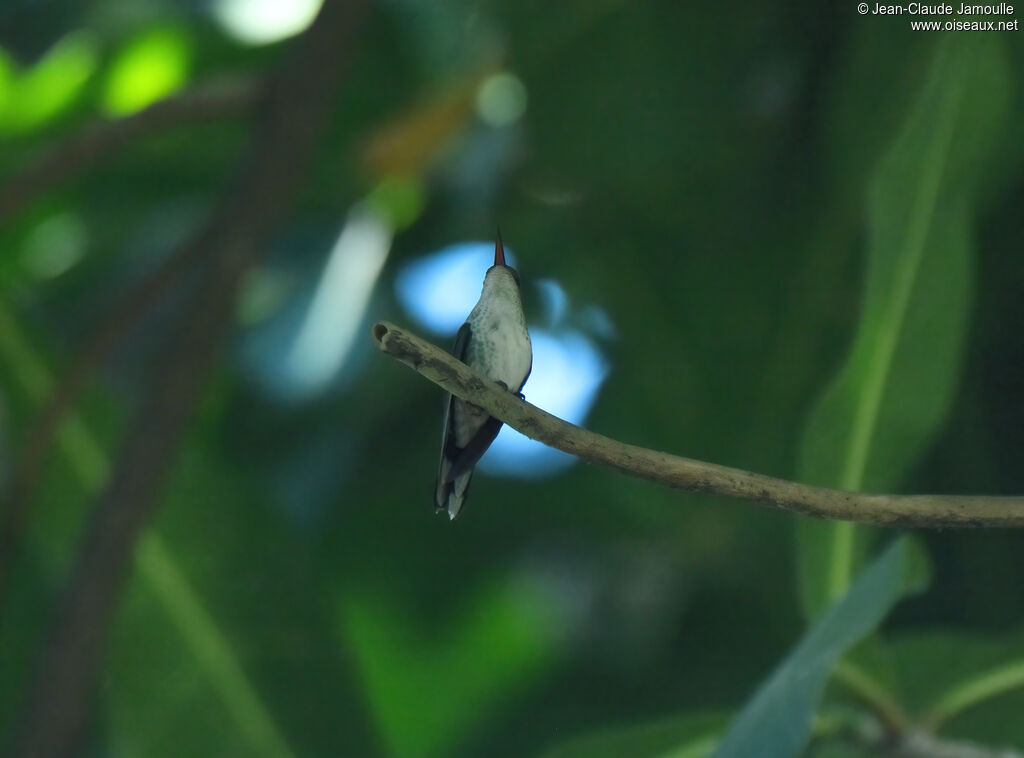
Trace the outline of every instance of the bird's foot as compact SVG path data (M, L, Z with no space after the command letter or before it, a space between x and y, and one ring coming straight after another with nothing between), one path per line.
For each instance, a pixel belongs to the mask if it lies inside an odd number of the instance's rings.
M525 401L525 395L521 392L514 392L510 390L508 386L504 381L498 380L496 383L503 389L517 395L520 400Z

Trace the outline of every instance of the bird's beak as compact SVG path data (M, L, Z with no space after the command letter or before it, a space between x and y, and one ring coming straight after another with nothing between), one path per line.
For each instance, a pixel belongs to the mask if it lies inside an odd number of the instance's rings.
M500 234L500 230L498 230L497 234L495 251L494 264L496 266L506 266L503 246Z

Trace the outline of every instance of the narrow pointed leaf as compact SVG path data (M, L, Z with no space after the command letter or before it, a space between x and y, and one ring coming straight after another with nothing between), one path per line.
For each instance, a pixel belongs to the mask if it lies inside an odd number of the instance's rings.
M878 626L897 601L905 594L922 588L925 577L920 570L920 563L904 538L895 542L863 572L846 595L815 623L797 646L759 689L733 722L714 754L714 758L787 758L798 755L807 742L812 719L833 666L847 650Z
M971 233L978 182L996 146L1009 101L1007 63L1004 47L966 35L944 37L936 49L928 73L903 125L872 174L868 189L868 243L864 300L857 330L848 358L813 410L802 444L798 477L807 482L851 490L893 490L927 448L946 417L960 375L973 286ZM857 528L850 524L802 523L800 566L805 611L813 616L846 591L862 550Z
M379 597L356 594L346 599L339 614L346 645L351 649L367 693L368 703L387 754L399 758L423 758L449 754L476 729L480 727L501 701L511 697L538 677L554 651L554 617L543 592L530 584L492 588L464 617L454 620L449 629L437 639L425 639L415 631L416 623Z

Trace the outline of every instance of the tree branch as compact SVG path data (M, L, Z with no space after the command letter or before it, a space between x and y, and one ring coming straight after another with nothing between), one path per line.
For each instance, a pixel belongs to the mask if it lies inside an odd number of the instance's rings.
M1024 496L893 495L852 493L813 486L677 456L623 443L570 424L520 399L452 357L449 353L390 323L378 322L372 329L372 337L380 349L409 366L429 380L458 397L476 405L532 439L593 463L600 464L669 487L760 502L776 508L824 518L889 526L922 527L1024 527Z
M928 729L904 724L895 729L870 715L841 711L830 714L820 714L815 723L815 741L828 751L826 746L845 747L847 752L852 748L856 755L870 755L879 758L1024 758L1023 754L1007 747L993 747L983 744L938 736Z
M60 375L36 414L14 463L7 495L7 506L0 518L0 615L3 608L7 587L21 543L22 532L38 487L42 480L48 454L68 412L73 406L95 367L114 347L123 336L137 326L142 318L182 276L183 272L197 262L196 256L208 254L201 246L187 245L180 248L157 268L125 293L111 311L81 345Z
M1009 748L994 748L968 742L951 740L934 736L928 733L915 731L905 735L893 746L879 745L880 749L884 750L883 754L895 758L1024 758L1022 754Z
M128 433L106 489L99 497L60 601L23 716L13 722L20 728L14 755L23 758L62 758L73 753L88 712L91 685L103 648L105 635L136 540L155 510L160 489L216 357L222 336L230 329L237 289L246 269L262 251L299 190L350 50L355 28L367 5L349 0L327 0L315 22L296 47L296 53L276 75L266 90L258 128L234 189L196 235L185 244L199 250L203 268L180 319L151 370L151 388Z
M104 160L129 142L143 136L254 109L264 88L264 81L255 77L234 77L211 81L164 99L125 118L96 120L62 141L20 170L0 188L0 226L32 203L40 195ZM0 518L0 608L20 543L21 531L43 471L45 460L61 422L96 365L180 277L204 251L195 245L183 247L124 295L118 304L81 346L38 413L15 464L4 513Z
M250 110L258 102L263 82L253 78L236 78L210 82L179 94L168 97L134 114L114 120L106 119L98 120L75 133L11 176L0 190L0 228L29 205L40 195L101 161L140 136Z

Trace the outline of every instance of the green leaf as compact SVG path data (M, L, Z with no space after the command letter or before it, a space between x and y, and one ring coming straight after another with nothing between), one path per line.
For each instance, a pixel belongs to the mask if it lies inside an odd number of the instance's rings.
M847 656L873 674L883 676L888 689L895 693L905 710L916 715L915 722L926 731L941 732L951 739L963 739L993 745L1024 745L1024 722L1017 716L1024 708L1024 660L1019 653L1024 647L1024 629L1017 628L1008 634L991 635L964 629L911 629L887 636L884 645L870 639Z
M343 605L341 620L347 645L352 649L363 679L380 735L392 756L406 758L447 754L487 717L492 708L534 679L549 659L553 649L552 616L546 595L539 587L526 584L492 588L464 618L458 620L437 640L423 640L413 633L416 624L382 601L383 595L349 597Z
M923 85L907 119L872 174L868 189L868 245L864 303L850 355L813 410L801 447L799 479L851 491L894 489L925 451L946 417L961 371L973 284L971 231L974 225L974 201L979 179L998 138L1007 110L1009 81L1004 47L965 35L946 37L940 42ZM854 524L801 523L800 566L804 607L811 617L846 591L862 550Z
M1015 659L1005 660L988 669L970 674L943 692L932 707L929 720L935 726L984 701L1010 693L1024 689L1024 658L1019 657Z
M634 758L703 758L711 753L727 723L723 716L712 714L687 714L686 716L604 731L571 740L545 754L545 758L620 758L625 755Z
M1024 699L1024 660L1019 653L1024 647L1024 631L1017 629L1012 634L991 636L965 630L929 630L906 633L887 641L887 663L902 699L910 709L923 714L920 723L931 730L945 729L948 722L954 733L995 744L1024 744L1024 723L1012 715L1020 712Z
M82 32L75 32L60 39L37 64L19 74L6 56L0 56L0 135L25 133L40 127L62 113L74 103L95 71L98 57L97 46L92 35Z
M714 758L784 758L797 755L803 748L809 736L812 719L832 668L844 653L859 640L877 627L897 601L906 593L920 589L923 577L905 539L898 539L863 572L843 598L833 606L811 627L802 640L758 690L733 722L714 754Z
M179 29L168 27L149 30L129 43L118 55L112 65L106 81L104 103L107 110L116 115L125 115L141 109L177 90L186 82L191 54L191 46L185 34Z

